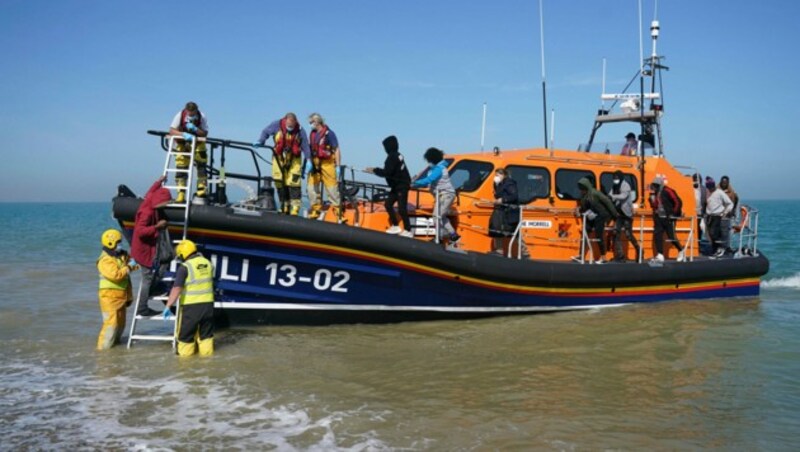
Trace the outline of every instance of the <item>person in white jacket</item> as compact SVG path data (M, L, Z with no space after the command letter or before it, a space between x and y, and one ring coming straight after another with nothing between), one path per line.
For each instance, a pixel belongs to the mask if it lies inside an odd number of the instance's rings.
M713 178L706 177L706 186L708 193L708 197L706 203L706 210L707 232L713 248L716 251L712 257L722 257L726 252L725 244L721 241L722 235L721 224L722 218L728 215L734 208L734 204L723 190L717 188Z

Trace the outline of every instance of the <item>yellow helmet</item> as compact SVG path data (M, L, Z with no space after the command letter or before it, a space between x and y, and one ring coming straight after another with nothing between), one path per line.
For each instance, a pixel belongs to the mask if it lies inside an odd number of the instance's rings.
M198 250L194 242L185 239L178 243L175 249L176 254L180 259L185 260L190 256Z
M117 244L122 241L122 236L121 232L115 229L107 229L101 236L101 244L105 247L111 249L116 248Z

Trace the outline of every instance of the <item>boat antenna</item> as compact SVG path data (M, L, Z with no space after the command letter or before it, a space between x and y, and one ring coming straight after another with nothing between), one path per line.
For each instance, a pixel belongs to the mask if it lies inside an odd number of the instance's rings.
M553 155L554 144L555 128L555 110L553 109L551 110L550 141L550 152L551 158Z
M602 81L601 104L601 111L605 111L605 100L603 95L605 94L606 90L606 68L607 62L605 56L602 60Z
M484 151L485 139L486 119L487 111L487 103L485 102L484 101L483 106L482 124L481 131L481 152L483 152Z
M546 92L545 62L544 47L543 11L543 0L539 0L540 31L540 46L541 60L542 82L542 91L544 131L544 142L545 148L548 148L547 111Z

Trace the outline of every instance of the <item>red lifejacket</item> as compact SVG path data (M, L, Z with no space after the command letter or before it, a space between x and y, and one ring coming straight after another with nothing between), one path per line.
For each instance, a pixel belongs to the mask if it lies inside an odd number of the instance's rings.
M333 150L328 138L328 134L329 130L327 126L323 125L322 127L322 131L312 130L310 136L310 143L312 154L312 156L324 160L331 158L333 154Z
M186 121L188 116L190 116L190 113L187 109L182 110L178 130L182 132L186 132L187 131L185 127ZM201 123L202 125L202 114L198 109L196 112L196 118L191 121L197 128L202 130Z
M301 156L301 145L300 126L296 127L293 132L289 132L286 123L286 118L280 120L280 131L274 135L275 147L275 152L280 153L290 152L295 156Z

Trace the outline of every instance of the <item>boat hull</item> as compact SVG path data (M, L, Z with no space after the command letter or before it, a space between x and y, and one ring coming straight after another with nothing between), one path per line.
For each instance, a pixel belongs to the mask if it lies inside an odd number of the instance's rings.
M769 262L764 255L740 259L702 260L686 263L667 262L661 267L639 264L583 265L565 262L508 259L481 253L461 253L444 250L438 245L349 226L321 222L277 214L242 215L229 208L193 205L190 216L189 236L214 263L218 313L223 324L319 324L464 318L583 309L674 300L744 297L758 297L760 277L769 270ZM139 199L119 197L114 200L113 213L129 235Z

